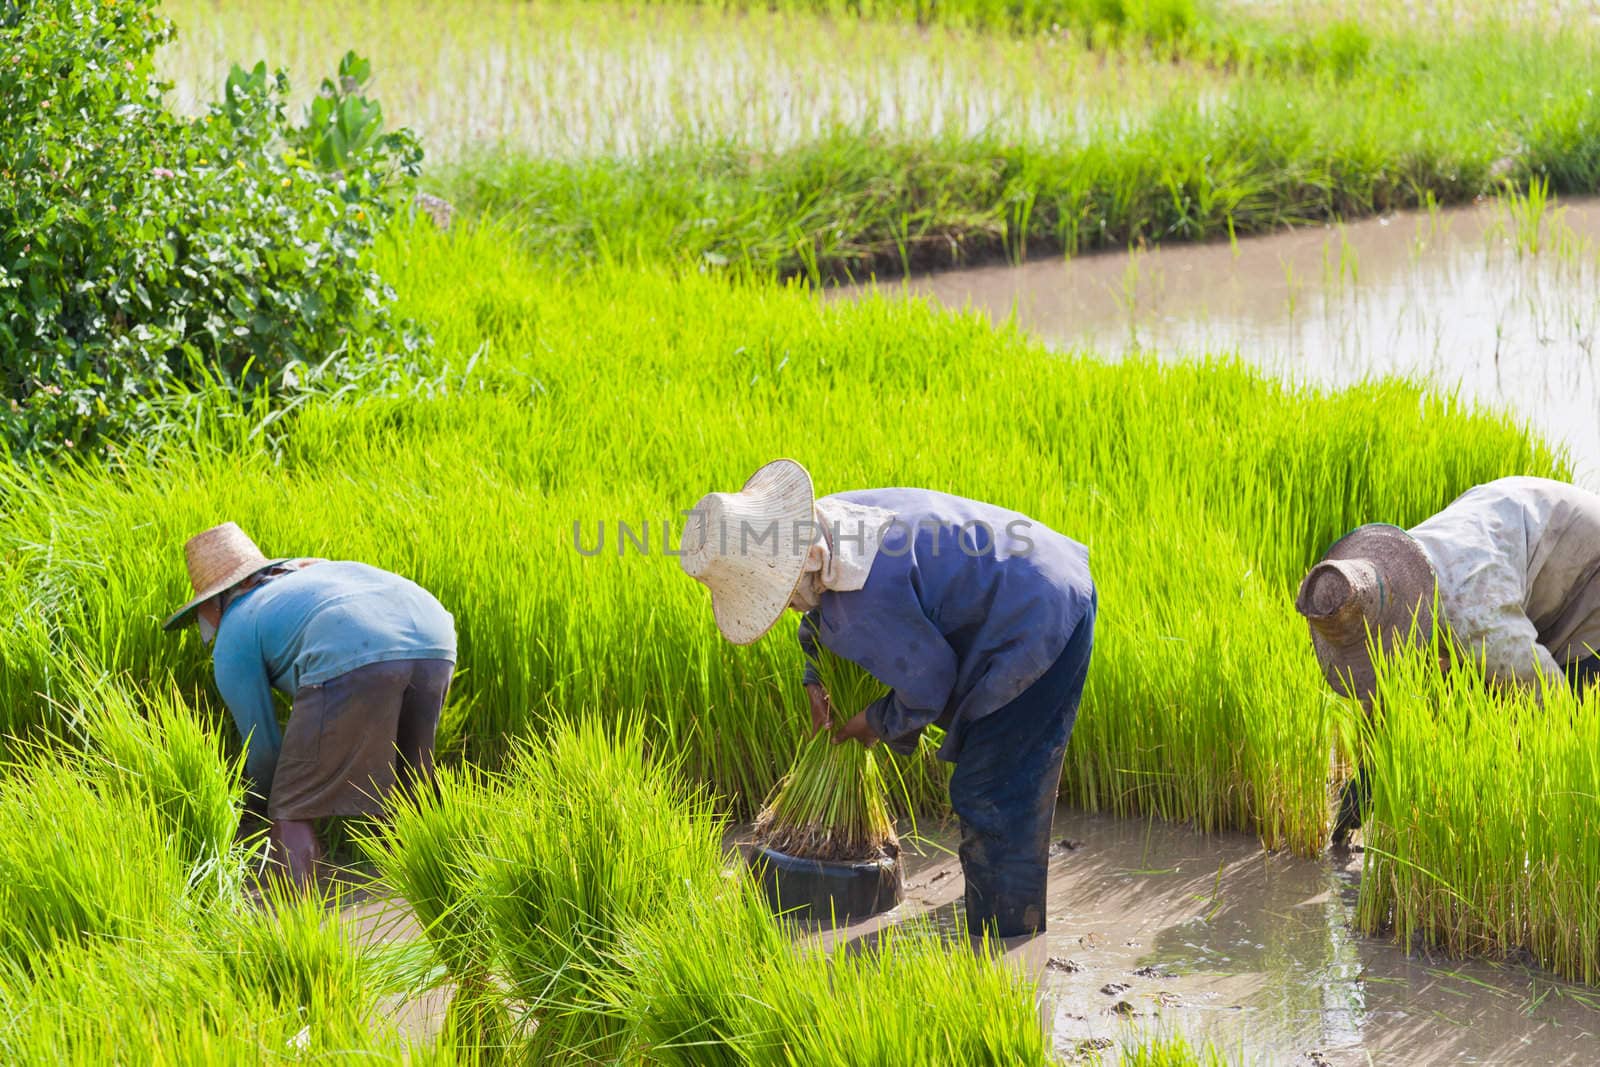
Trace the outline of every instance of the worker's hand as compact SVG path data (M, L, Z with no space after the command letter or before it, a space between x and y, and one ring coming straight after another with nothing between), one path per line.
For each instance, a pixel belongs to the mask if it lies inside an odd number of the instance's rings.
M809 683L805 686L809 700L812 728L809 737L814 737L820 730L832 728L832 706L824 687L818 683Z
M833 744L839 744L849 740L856 740L866 747L871 747L881 739L867 722L865 709L848 721L833 734Z

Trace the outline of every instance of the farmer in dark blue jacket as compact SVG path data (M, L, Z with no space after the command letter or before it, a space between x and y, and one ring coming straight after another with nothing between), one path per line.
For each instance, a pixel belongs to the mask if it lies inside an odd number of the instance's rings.
M909 489L862 490L814 499L809 474L793 460L777 460L755 473L739 493L707 495L696 507L685 530L681 561L686 572L710 587L717 626L734 643L751 643L773 626L787 606L804 613L799 634L803 648L817 641L889 686L892 692L836 728L835 741L886 742L897 751L910 752L930 724L945 731L938 755L956 765L950 784L953 807L961 821L968 930L1007 937L1044 930L1049 836L1063 758L1090 662L1097 599L1083 546L1014 511L932 491ZM832 709L812 669L805 676L814 728L832 727Z
M184 547L194 597L163 624L170 631L195 620L206 643L213 643L214 678L246 744L246 771L257 791L265 795L274 855L297 884L311 883L321 852L312 819L376 813L387 790L431 775L435 732L457 655L453 619L435 598L409 580L365 564L311 559L267 559L235 523L227 523L192 537ZM272 692L275 687L294 700L286 729L280 734Z

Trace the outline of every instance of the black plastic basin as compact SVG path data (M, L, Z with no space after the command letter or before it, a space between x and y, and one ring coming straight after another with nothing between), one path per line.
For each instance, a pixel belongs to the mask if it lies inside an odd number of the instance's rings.
M903 894L899 859L888 857L865 861L833 862L797 857L758 845L751 845L746 857L774 911L794 918L819 923L845 923L883 912L899 904Z

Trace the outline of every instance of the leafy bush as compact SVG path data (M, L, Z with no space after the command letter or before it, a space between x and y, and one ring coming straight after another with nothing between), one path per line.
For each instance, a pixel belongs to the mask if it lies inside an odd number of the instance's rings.
M169 112L151 55L174 32L150 0L0 0L0 391L0 440L17 453L93 448L157 425L176 399L212 385L237 393L281 393L303 387L303 366L365 366L415 340L387 315L392 293L361 256L393 209L389 194L417 172L422 151L407 131L383 133L381 108L362 94L369 64L348 54L297 125L286 118L286 76L234 67L220 102L196 120Z

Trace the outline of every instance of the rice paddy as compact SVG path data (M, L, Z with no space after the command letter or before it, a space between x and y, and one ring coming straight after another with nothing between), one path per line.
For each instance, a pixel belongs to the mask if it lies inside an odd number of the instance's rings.
M1387 673L1373 719L1326 689L1291 599L1296 582L1332 540L1363 521L1416 524L1473 484L1516 473L1570 479L1572 457L1517 417L1415 379L1279 380L1254 352L1108 350L1080 338L1050 347L1020 325L884 294L819 300L816 282L923 266L1225 236L1499 194L1494 241L1513 262L1593 269L1551 198L1598 186L1591 82L1600 35L1560 10L1246 9L1187 3L641 5L337 0L329 5L171 1L182 34L160 57L178 107L198 113L234 59L284 64L303 96L351 45L371 55L388 120L414 127L430 154L422 185L457 202L454 226L397 221L370 258L430 342L374 376L322 383L287 409L219 389L109 459L0 464L0 1010L0 1060L22 1063L321 1061L349 1054L392 1063L1028 1064L1071 1052L1145 1064L1234 1062L1253 1051L1139 1030L1063 1050L1041 1022L1047 983L922 915L895 916L869 935L817 941L776 915L727 849L748 819L772 847L834 859L946 830L948 770L930 737L909 757L810 737L793 616L748 648L727 644L673 556L685 506L782 454L805 462L820 494L880 485L924 486L1020 509L1089 546L1103 614L1059 795L1072 808L1251 837L1281 857L1324 854L1334 791L1357 760L1375 777L1355 919L1362 934L1453 956L1528 960L1562 978L1600 984L1595 696L1502 697L1460 662L1446 680L1407 660ZM340 917L340 898L293 897L263 873L263 841L242 828L241 755L200 641L156 625L189 592L177 547L223 518L238 522L272 555L360 559L416 579L456 615L460 665L441 724L438 783L347 829L359 860L417 923L418 938L370 943ZM391 1012L431 990L450 1004L420 1037L401 1032ZM1334 292L1369 269L1343 245L1323 281ZM841 714L872 698L870 678L828 684ZM1594 309L1560 305L1540 319L1585 334ZM1183 898L1211 921L1221 889Z
M1595 187L1594 159L1586 146L1593 105L1583 88L1597 63L1592 33L1557 10L1486 3L1419 14L1411 5L1367 5L1351 21L1310 9L1257 15L1233 8L1203 9L1195 29L1165 48L1143 38L1063 31L1016 35L867 19L667 4L617 10L588 4L401 4L347 0L309 12L290 0L235 6L180 0L169 9L184 32L162 62L186 101L200 100L239 52L274 55L307 91L345 46L310 28L331 19L376 57L390 117L418 128L433 155L432 185L468 208L513 218L522 240L562 263L630 256L816 277L856 277L982 259L1242 234L1435 202L1452 203L1541 177L1561 194Z

